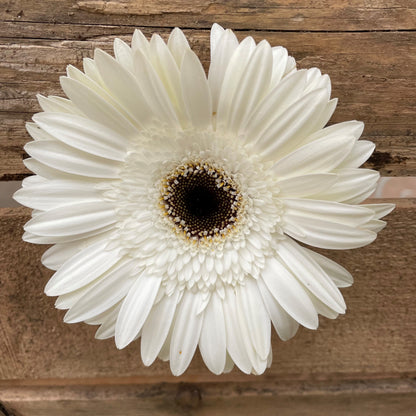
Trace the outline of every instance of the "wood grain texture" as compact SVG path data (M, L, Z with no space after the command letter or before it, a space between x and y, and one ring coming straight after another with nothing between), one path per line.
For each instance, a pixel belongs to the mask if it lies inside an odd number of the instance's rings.
M297 59L299 69L317 66L325 73L330 74L333 86L333 96L339 98L339 105L330 123L354 119L361 119L367 124L363 135L377 144L378 148L367 166L376 168L384 175L404 176L416 174L416 144L414 137L416 126L416 32L375 33L314 33L238 32L239 39L250 34L258 40L265 38L273 45L284 44ZM95 46L111 51L113 40L116 34L129 42L130 36L124 36L125 30L106 26L89 26L93 33L83 32L81 27L76 26L71 36L82 35L85 40L0 39L0 82L3 86L1 93L0 114L2 121L0 125L0 177L4 180L17 179L28 174L22 163L24 153L21 148L29 139L23 125L39 107L36 100L36 93L62 95L58 79L65 71L66 65L71 64L81 67L82 57L92 56ZM187 30L191 45L200 57L207 70L209 63L209 31ZM160 33L166 38L169 31L159 28ZM146 29L145 34L150 35L155 29ZM72 26L63 25L68 32L72 31ZM386 54L386 49L394 52Z
M53 309L54 300L43 295L43 288L52 273L41 265L40 257L45 248L21 242L22 227L29 217L29 209L0 209L0 416L58 416L96 415L100 416L167 415L230 415L277 414L281 416L320 415L411 416L416 400L416 316L414 272L416 268L416 200L399 200L397 209L388 217L389 225L368 248L339 252L323 252L349 269L355 277L355 285L343 291L348 307L347 314L334 321L322 318L317 332L303 329L290 342L282 342L274 335L272 340L274 359L272 367L261 377L247 376L236 370L219 378L208 372L198 354L183 377L175 378L170 373L168 364L158 361L148 369L141 364L139 342L119 352L113 340L99 341L94 339L95 328L84 324L67 325L62 322L64 312ZM377 150L366 166L377 169L384 175L416 175L416 3L412 0L226 0L42 0L0 0L0 181L21 179L29 174L22 164L25 155L22 146L30 139L23 126L39 108L35 97L37 93L62 95L58 81L67 64L80 65L83 57L92 56L95 46L110 51L115 36L129 41L135 27L142 28L147 36L157 31L165 38L173 26L183 27L192 45L207 70L209 63L209 28L214 21L236 30L239 38L252 34L257 41L265 38L273 45L284 45L297 60L300 68L316 66L331 76L334 96L339 97L339 105L331 123L360 118L366 123L364 137L377 143Z
M122 26L156 26L206 28L216 21L237 29L312 31L391 30L410 30L415 28L416 10L414 2L406 0L354 0L348 1L316 0L312 1L298 0L243 0L231 0L227 1L215 0L172 0L168 2L161 0L143 1L139 0L61 0L57 2L53 0L45 0L35 4L33 0L2 0L3 6L0 10L0 19L6 21L82 24L112 24Z
M385 380L373 382L313 383L284 383L270 380L266 382L235 382L223 383L219 382L171 383L142 384L129 382L116 384L95 383L59 386L44 383L36 386L27 385L0 387L0 395L3 399L5 408L9 415L52 416L94 415L101 416L143 416L153 414L168 416L196 415L201 416L222 416L235 415L250 416L254 414L287 416L312 415L330 415L345 416L354 415L377 416L389 416L393 414L403 416L413 416L416 386L415 381Z
M217 377L208 372L198 355L188 370L180 379L181 382L224 381L311 380L397 378L416 376L415 348L416 314L414 276L416 261L414 254L416 247L415 200L398 200L398 208L388 217L389 225L380 234L375 243L363 249L325 253L348 268L357 279L353 287L343 290L348 308L347 314L334 321L322 318L319 331L301 329L295 338L287 343L273 337L274 364L264 375L257 378L246 376L237 370L228 375ZM178 379L170 375L168 364L158 360L150 369L141 364L139 342L134 343L119 352L114 345L114 340L97 341L93 338L96 328L83 324L68 325L62 322L63 312L53 309L54 300L41 293L51 273L40 264L40 255L46 248L21 242L22 225L28 220L28 209L1 209L0 222L1 238L0 307L0 380L23 379L103 377L140 377L142 381L150 378L162 382L174 382Z

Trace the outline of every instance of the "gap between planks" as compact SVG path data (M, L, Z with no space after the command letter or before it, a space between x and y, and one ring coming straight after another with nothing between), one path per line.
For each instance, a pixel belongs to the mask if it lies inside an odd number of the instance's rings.
M1 23L5 25L7 29L4 33L0 33L0 39L9 39L13 41L20 39L31 40L70 40L68 39L80 40L80 34L76 35L77 31L93 28L95 27L112 31L117 34L130 34L135 28L155 31L162 30L162 31L171 30L179 26L171 25L172 26L136 24L126 24L112 25L100 23L72 23L58 22L56 23L29 21L0 20ZM402 29L361 29L341 30L335 29L331 30L311 29L278 29L256 28L235 28L230 26L229 28L240 33L246 32L259 34L266 33L306 33L321 34L330 33L334 34L353 33L409 33L416 32L416 28ZM28 25L39 26L44 31L49 32L52 27L56 36L44 37L37 37L36 35L28 36L20 29ZM210 32L212 25L208 26L180 26L181 30L186 31L197 30L201 32ZM71 33L64 37L59 37L59 31L55 30L60 27L64 28L68 27L75 36L71 37ZM84 40L91 40L95 37L99 37L102 35L88 35ZM6 34L8 29L11 34Z

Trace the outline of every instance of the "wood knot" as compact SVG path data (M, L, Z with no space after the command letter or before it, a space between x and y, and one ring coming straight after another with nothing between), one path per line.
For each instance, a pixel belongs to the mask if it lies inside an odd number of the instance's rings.
M196 386L188 384L180 384L175 398L175 403L183 409L194 409L200 406L201 400L202 400L200 390Z

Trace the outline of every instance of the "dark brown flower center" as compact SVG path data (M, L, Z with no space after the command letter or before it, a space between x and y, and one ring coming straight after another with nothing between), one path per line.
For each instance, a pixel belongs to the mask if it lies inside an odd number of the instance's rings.
M234 227L237 220L241 202L241 197L237 187L233 180L227 176L224 172L205 163L189 163L178 168L167 177L164 182L161 202L166 213L178 229L184 232L187 237L198 240L204 238L211 239L217 235L224 235Z

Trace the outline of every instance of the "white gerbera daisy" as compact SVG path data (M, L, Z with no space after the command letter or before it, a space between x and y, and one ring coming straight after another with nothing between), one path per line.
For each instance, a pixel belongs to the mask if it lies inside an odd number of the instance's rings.
M84 73L70 65L60 83L68 98L38 96L43 112L36 114L26 127L34 140L24 147L31 157L24 162L36 175L24 180L23 188L14 195L17 201L34 209L32 218L25 226L24 241L52 245L41 258L44 265L56 271L44 290L48 296L59 296L55 307L68 310L64 321L100 325L95 337L102 339L114 336L117 347L122 349L140 336L142 361L149 366L157 357L170 361L172 373L179 376L186 370L198 346L208 369L217 374L230 371L235 363L244 373L262 374L271 362L271 321L283 341L293 337L300 324L311 329L318 328L318 313L333 319L347 308L338 287L350 286L353 277L341 266L301 245L297 241L324 249L350 249L370 244L385 224L380 218L392 210L391 204L358 205L374 191L379 175L375 171L357 168L373 153L373 143L359 139L364 124L354 120L324 128L336 107L336 99L330 99L330 80L317 69L297 70L294 61L283 47L271 47L266 40L258 44L249 36L239 43L233 32L214 24L211 34L211 62L208 78L181 30L173 29L167 44L156 34L148 41L138 29L134 34L131 47L117 38L114 43L115 59L97 48L93 59L84 58Z

